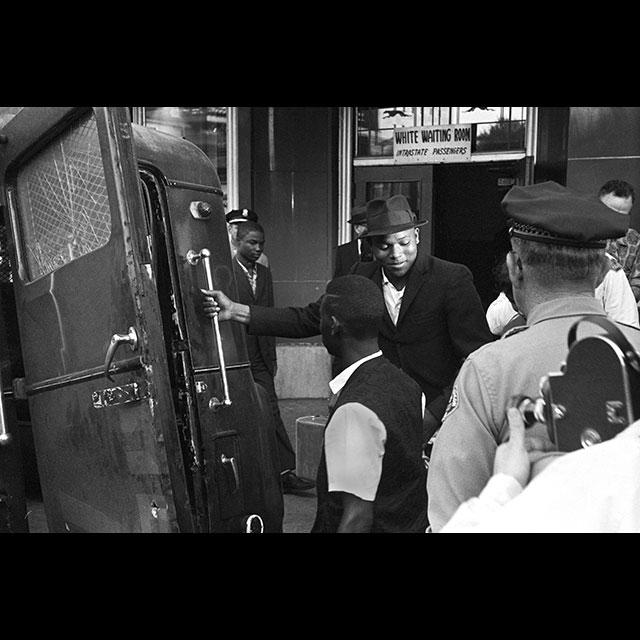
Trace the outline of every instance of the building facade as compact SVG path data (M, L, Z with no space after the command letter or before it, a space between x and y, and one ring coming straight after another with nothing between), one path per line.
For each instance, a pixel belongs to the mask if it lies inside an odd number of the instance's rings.
M495 296L493 269L509 245L499 202L512 185L554 180L576 190L594 194L607 179L624 179L640 189L640 107L143 107L132 106L131 121L191 140L209 156L218 171L225 193L227 209L249 207L257 212L266 232L266 246L274 281L276 305L305 305L320 296L333 271L333 248L350 239L349 210L372 198L404 193L421 220L429 220L421 232L425 248L438 257L466 264L473 273L476 286L485 307ZM278 389L282 397L311 397L325 393L329 372L328 359L319 339L302 341L279 340L280 367ZM0 127L15 115L21 107L0 107ZM640 214L636 207L631 214L631 226L640 230Z

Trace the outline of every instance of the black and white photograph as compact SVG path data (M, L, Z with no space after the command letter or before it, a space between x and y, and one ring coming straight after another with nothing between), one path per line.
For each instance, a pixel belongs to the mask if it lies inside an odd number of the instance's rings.
M200 106L0 107L0 534L334 534L544 534L640 533L640 211L634 201L640 186L640 107L598 106L313 106Z

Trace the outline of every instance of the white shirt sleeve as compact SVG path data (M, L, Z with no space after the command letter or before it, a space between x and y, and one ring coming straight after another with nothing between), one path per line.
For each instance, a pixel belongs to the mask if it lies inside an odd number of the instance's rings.
M498 296L489 306L486 313L486 319L491 332L495 335L501 335L508 322L518 314L503 291Z
M463 504L441 531L457 532L526 533L640 533L640 424L636 422L614 438L596 445L561 455L530 481L526 488L509 500L500 497L500 486L497 497L487 501L484 495ZM495 475L490 483L501 482ZM489 491L489 483L484 490Z
M386 439L386 430L383 423L373 411L358 403L348 403L339 407L333 415L326 429L324 442L329 492L339 491L349 493L368 501L374 501L381 476Z
M638 309L633 292L625 274L622 269L617 270L609 269L601 283L595 290L595 297L601 301L606 312L614 320L629 325L640 328Z
M511 476L501 473L492 476L478 497L472 498L461 504L451 518L439 532L444 533L458 533L471 532L491 515L497 512L508 502L523 491L523 487Z

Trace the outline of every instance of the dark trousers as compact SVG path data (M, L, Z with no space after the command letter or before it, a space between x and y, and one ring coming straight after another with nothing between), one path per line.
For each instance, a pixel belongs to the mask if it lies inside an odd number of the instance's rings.
M296 467L296 459L294 450L289 438L279 410L277 397L274 384L274 378L264 366L252 363L251 368L252 374L255 382L263 387L267 393L272 414L275 426L279 466L281 473L291 470L294 471Z

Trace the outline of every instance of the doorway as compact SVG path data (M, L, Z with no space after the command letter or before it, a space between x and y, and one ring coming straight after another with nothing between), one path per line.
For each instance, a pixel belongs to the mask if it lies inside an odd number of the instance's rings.
M388 197L397 193L406 194L413 209L421 220L428 220L429 224L423 228L421 235L421 250L425 250L437 257L466 265L471 270L475 285L485 310L498 294L495 282L495 268L502 263L509 248L508 225L500 204L503 197L513 185L525 183L525 159L500 161L406 166L396 165L354 167L355 205L363 204L373 197Z
M355 167L354 172L354 206L362 205L374 198L386 198L400 194L405 195L413 212L417 215L418 219L430 223L421 229L421 247L428 252L432 253L432 169L430 165L408 166L373 166Z
M498 294L496 283L496 270L503 261L509 247L508 225L501 206L501 200L513 185L524 184L524 161L507 161L501 162L437 165L433 166L433 255L446 260L466 265L472 272L475 285L485 310Z

